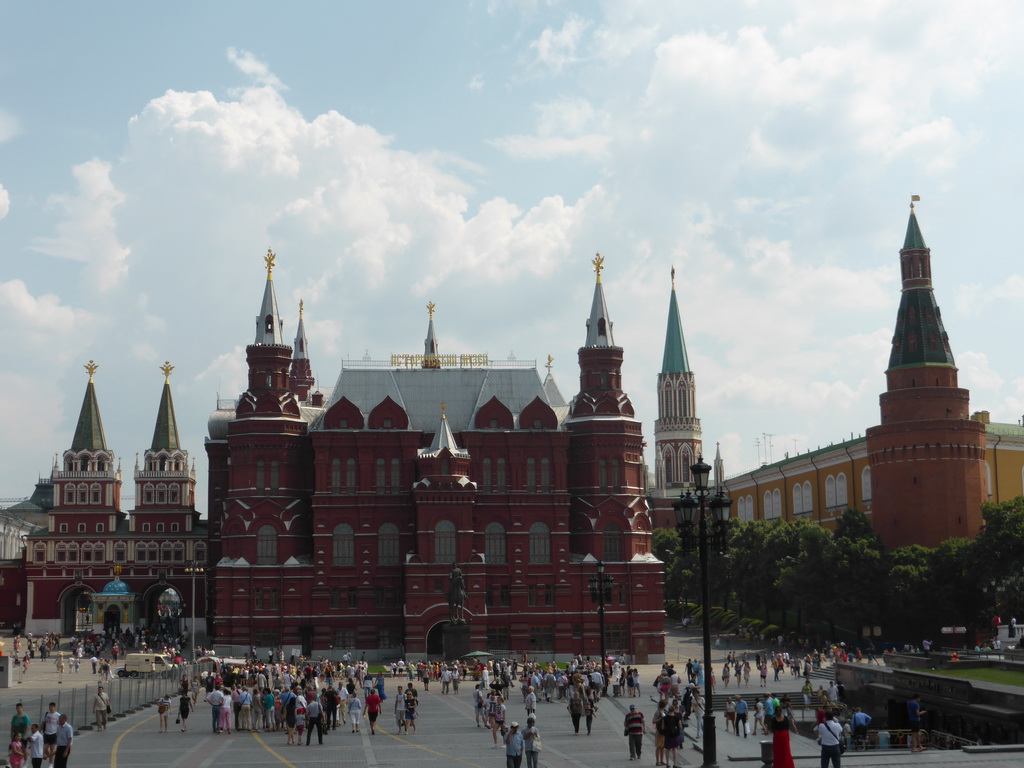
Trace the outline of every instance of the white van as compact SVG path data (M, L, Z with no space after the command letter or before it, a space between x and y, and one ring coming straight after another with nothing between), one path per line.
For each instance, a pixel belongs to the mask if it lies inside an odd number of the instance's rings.
M172 669L176 666L167 654L151 653L129 653L124 658L124 666L117 669L117 677L137 677L141 674L148 674L152 672L158 672Z

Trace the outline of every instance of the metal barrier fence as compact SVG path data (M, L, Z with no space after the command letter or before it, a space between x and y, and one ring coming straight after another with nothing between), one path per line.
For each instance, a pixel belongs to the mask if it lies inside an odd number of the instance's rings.
M26 696L21 698L24 713L42 729L43 717L47 711L49 702L55 702L57 711L66 715L75 732L94 729L96 722L93 706L98 687L103 687L110 701L111 713L107 719L115 719L140 710L144 706L154 703L164 695L170 695L175 706L182 674L191 681L199 668L195 665L183 665L169 670L144 674L134 678L114 678L102 683L92 683L82 686L61 685L53 692L37 696ZM0 705L0 723L9 723L16 712L15 703Z

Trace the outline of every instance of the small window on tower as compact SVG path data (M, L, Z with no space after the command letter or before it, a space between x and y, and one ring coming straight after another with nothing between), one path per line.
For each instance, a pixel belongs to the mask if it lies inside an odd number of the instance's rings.
M388 429L392 428L393 423L392 418L388 417L383 419L383 428Z
M497 429L499 425L498 419L496 418L491 418L489 426L493 429Z
M342 418L340 419L339 420L339 428L345 429L349 427L347 418Z
M79 533L85 533L86 531L86 524L84 523L79 523L78 525L78 529L77 529Z
M59 526L59 532L62 533L67 533L68 531L68 524L66 523L61 523Z
M273 332L273 316L268 314L265 319L265 330L268 334Z
M151 532L150 531L150 523L143 523L142 526L142 532L147 533Z
M164 531L164 523L157 523L156 527L156 531L159 533L163 533Z
M104 533L105 531L105 525L102 523L97 523L96 528L96 532L99 533Z

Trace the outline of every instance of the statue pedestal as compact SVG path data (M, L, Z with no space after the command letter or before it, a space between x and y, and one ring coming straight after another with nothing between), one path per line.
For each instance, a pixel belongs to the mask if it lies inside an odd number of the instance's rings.
M471 631L469 624L456 624L448 623L443 628L443 647L444 659L448 661L456 660L471 652L471 645L470 641Z

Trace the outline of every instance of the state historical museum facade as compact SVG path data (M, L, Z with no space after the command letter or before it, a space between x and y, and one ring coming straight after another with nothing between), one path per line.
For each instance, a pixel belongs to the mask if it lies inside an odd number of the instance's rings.
M212 414L207 444L212 612L218 646L298 648L306 654L358 649L401 652L414 657L439 654L449 611L446 594L453 562L463 571L468 596L464 608L473 648L559 657L600 653L598 616L587 586L601 560L614 583L605 613L607 650L631 652L640 663L664 659L663 565L651 552L651 522L644 493L643 435L621 381L623 350L615 345L601 280L602 258L594 259L597 280L583 345L579 350L580 390L568 404L548 371L543 379L535 364L490 361L483 355L442 355L435 336L432 304L423 355L397 356L388 361L345 363L332 390L314 391L301 307L294 347L284 342L273 282L273 254L267 254L267 280L254 343L247 347L248 390Z

